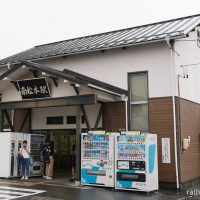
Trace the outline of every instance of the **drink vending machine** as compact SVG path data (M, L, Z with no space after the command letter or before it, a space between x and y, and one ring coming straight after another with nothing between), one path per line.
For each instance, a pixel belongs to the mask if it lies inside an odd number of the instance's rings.
M24 139L27 140L28 146L30 150L30 153L33 158L34 162L32 166L30 166L30 176L39 176L43 175L44 167L44 163L40 161L40 150L41 144L43 144L45 143L45 139L44 135L38 134L24 134Z
M157 149L157 135L155 134L144 133L132 132L124 132L120 135L116 136L115 141L115 183L115 188L123 190L131 190L147 192L158 190L158 172Z
M21 147L24 137L23 138L23 133L17 133L5 132L1 132L0 135L0 154L1 162L0 173L0 177L6 177L4 178L14 177L18 176L20 172L20 169L19 169L17 160L18 152Z
M30 149L31 155L33 156L34 162L33 166L30 166L30 176L38 175L42 175L43 171L43 163L39 161L40 153L40 148L39 148L42 141L44 144L44 135L36 134L30 134L11 132L0 132L0 154L1 162L0 173L0 177L8 178L11 177L16 177L21 176L21 166L18 162L18 158L17 160L19 150L22 146L23 140L27 140L29 149Z
M107 133L104 131L93 131L86 133L82 133L81 140L81 148L82 146L81 153L81 184L84 185L89 185L109 187L114 187L114 137L115 135L119 135L119 133Z

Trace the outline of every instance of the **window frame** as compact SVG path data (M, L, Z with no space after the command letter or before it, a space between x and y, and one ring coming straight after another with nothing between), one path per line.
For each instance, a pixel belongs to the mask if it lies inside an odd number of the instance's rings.
M47 116L46 119L46 125L48 126L51 125L49 126L54 125L63 125L64 123L64 117L62 116ZM49 122L47 121L51 119L49 118L55 118L53 119L60 118L61 119L62 117L62 123L47 123ZM59 122L59 120L57 121Z
M149 77L148 70L144 71L129 72L127 73L128 79L128 130L131 131L132 131L131 128L131 105L142 105L147 104L147 109L148 113L147 114L148 118L147 123L148 123L147 128L147 132L149 132ZM138 74L146 74L147 78L147 101L143 101L133 102L131 100L131 86L130 82L131 80L131 76L136 75ZM138 131L140 131L139 129Z
M66 118L66 124L69 125L76 125L76 117L77 119L76 115L67 115ZM68 117L75 117L75 123L68 123ZM85 124L85 119L84 115L81 115L81 124Z

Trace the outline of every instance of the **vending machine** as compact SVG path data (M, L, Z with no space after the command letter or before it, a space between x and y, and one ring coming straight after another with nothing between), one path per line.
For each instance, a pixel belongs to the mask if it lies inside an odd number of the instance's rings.
M107 133L104 131L98 131L94 132L82 133L81 140L81 148L82 146L81 153L81 184L84 185L88 185L110 187L114 187L114 136L119 134L117 133Z
M5 178L16 177L21 176L21 164L18 159L18 153L21 147L24 140L27 140L31 155L33 156L34 162L33 166L30 166L30 176L38 175L42 175L43 169L43 163L39 161L40 157L40 149L39 149L41 142L44 142L44 136L42 135L33 134L29 134L13 132L0 132L0 154L1 162L0 173L0 177Z
M44 167L44 163L40 161L40 149L41 145L44 145L45 141L45 136L41 134L24 134L24 139L27 140L28 146L30 150L30 153L33 158L34 163L32 164L34 165L30 166L30 176L39 176L43 175Z
M157 149L157 135L155 134L134 132L123 132L120 136L116 136L115 141L115 167L116 165L115 172L115 188L123 190L133 190L138 191L149 192L158 190L158 172Z
M2 132L1 132L0 135L0 154L1 162L0 173L0 177L4 177L6 178L19 176L20 174L20 167L19 167L17 158L19 149L21 148L24 137L23 133Z

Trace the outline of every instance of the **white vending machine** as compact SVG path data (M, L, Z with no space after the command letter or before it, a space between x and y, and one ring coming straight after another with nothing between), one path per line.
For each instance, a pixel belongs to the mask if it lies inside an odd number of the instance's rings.
M19 149L21 148L23 140L24 140L24 134L22 133L3 132L2 132L0 132L0 154L1 162L0 173L0 177L6 177L4 178L15 177L20 176L20 168L18 164L17 158Z
M41 134L24 134L24 139L27 140L28 146L30 150L30 153L33 158L34 162L32 166L30 166L30 176L42 176L43 174L44 168L44 164L40 159L40 150L42 143L44 146L45 140L45 136Z
M115 141L115 167L116 165L115 174L115 188L122 190L133 190L138 191L149 192L158 190L158 169L157 146L157 135L155 134L134 132L123 132L120 136L116 136Z
M81 140L81 148L82 146L81 153L81 184L84 185L102 186L107 187L114 187L114 136L119 134L117 133L107 133L104 131L96 131L92 132L93 131L86 133L82 133Z
M39 148L42 141L44 144L44 135L34 134L29 134L13 132L0 132L0 154L1 162L0 173L0 177L5 178L16 177L21 176L21 165L18 161L18 153L21 147L24 140L27 140L28 144L28 146L30 149L31 155L33 156L34 162L33 166L30 166L30 176L38 175L42 175L43 171L43 163L39 161L40 153L40 148Z

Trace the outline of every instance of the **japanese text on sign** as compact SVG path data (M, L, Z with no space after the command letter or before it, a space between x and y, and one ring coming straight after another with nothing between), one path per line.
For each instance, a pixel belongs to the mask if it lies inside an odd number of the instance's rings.
M170 142L170 138L162 138L162 163L171 163L171 157Z
M18 86L21 93L22 99L26 99L43 98L50 97L49 87L48 86L45 78L39 78L35 79L21 80L17 81L18 82Z

